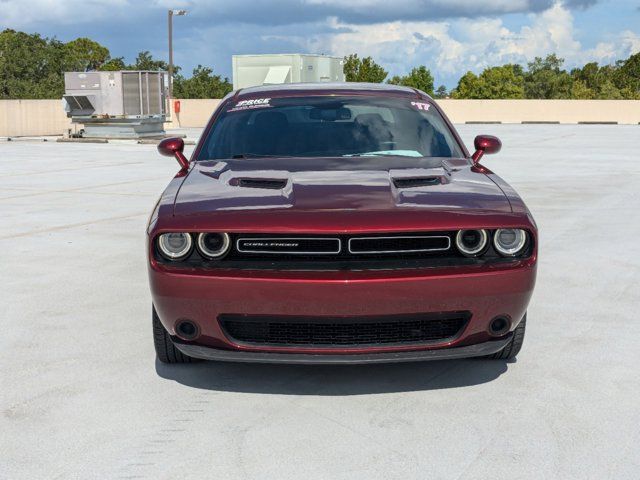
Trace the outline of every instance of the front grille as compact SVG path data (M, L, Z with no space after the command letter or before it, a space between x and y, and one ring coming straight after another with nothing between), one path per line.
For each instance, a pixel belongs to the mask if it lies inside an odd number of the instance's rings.
M228 338L238 344L313 347L339 347L389 345L414 345L445 342L457 337L464 327L469 317L469 313L463 313L375 317L339 317L335 318L248 316L223 315L219 317L220 324Z
M323 255L323 259L346 260L361 259L366 256L379 258L400 259L406 255L411 258L434 255L452 250L451 232L429 232L419 233L364 235L346 236L348 235L322 236L301 235L297 236L249 234L237 235L235 243L235 251L230 253L230 257L239 259L258 258L273 260L285 260L294 256L298 257L306 255L311 256Z
M430 236L406 236L356 237L350 238L348 244L349 252L353 254L376 254L399 253L409 253L447 251L451 245L450 237L429 235Z

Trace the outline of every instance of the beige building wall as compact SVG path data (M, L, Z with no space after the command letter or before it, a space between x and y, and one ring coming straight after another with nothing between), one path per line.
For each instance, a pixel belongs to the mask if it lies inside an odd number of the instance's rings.
M640 124L640 101L610 100L439 100L440 104L453 123L481 122L519 123L528 122L548 122L574 124L581 123L601 123ZM0 137L61 135L70 128L77 130L80 126L73 126L64 111L60 100L0 100ZM204 127L219 103L220 99L180 99L180 113L174 113L171 122L166 123L166 128L199 128ZM173 111L174 100L170 104Z
M438 102L453 123L481 122L521 123L526 122L551 122L571 124L586 123L603 123L640 124L640 101L628 100L440 100Z
M0 137L60 135L72 127L71 121L64 112L61 100L0 100Z
M204 127L219 104L221 99L180 99L171 101L172 120L167 126L167 128L199 128ZM180 101L180 113L175 113L174 107L176 101Z
M455 100L450 99L437 101L453 123L477 122L524 123L548 122L572 124L585 123L603 123L640 124L640 101L624 100L471 100ZM175 117L172 126L186 128L204 126L219 103L219 100L181 100L181 113Z

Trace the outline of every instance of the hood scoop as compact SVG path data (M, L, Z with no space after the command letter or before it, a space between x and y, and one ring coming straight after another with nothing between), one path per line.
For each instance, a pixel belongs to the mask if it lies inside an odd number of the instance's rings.
M425 176L423 177L417 177L395 178L394 177L393 182L396 188L401 189L421 187L431 186L436 185L442 184L441 177L435 176Z
M281 190L285 187L287 183L286 179L253 178L252 178L240 178L236 180L239 187L249 188L266 189L277 190Z
M440 166L435 168L419 168L393 169L389 170L389 174L391 182L397 190L439 186L449 183L446 177L446 171Z

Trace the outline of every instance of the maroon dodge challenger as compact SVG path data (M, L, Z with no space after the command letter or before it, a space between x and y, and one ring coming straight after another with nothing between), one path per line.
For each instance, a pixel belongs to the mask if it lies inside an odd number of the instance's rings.
M480 163L483 154L499 152L502 143L493 136L476 137L474 154L470 155L448 118L428 95L408 87L349 83L267 86L236 90L223 99L203 132L190 160L184 156L182 139L166 139L158 146L160 153L175 157L182 168L161 196L149 220L147 248L155 348L160 362L182 363L200 359L263 362L339 364L409 361L471 357L514 359L523 344L527 307L535 285L538 238L534 218L512 187Z

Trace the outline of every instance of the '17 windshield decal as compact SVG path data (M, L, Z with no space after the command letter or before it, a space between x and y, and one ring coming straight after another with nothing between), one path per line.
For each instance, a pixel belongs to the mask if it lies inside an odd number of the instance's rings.
M428 111L431 105L429 103L417 102L411 102L411 105L418 109L418 110L427 111Z

